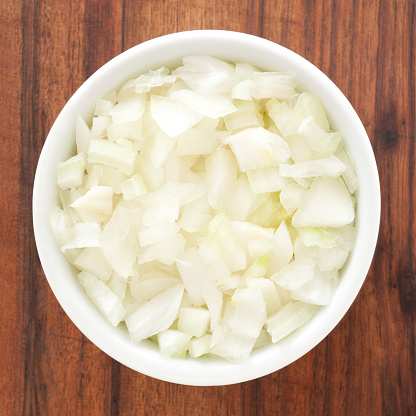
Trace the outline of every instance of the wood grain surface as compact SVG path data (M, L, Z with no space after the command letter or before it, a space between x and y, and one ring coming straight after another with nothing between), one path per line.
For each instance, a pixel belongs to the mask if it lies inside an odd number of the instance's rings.
M416 323L415 120L416 15L414 0L121 0L27 0L0 0L0 288L3 295L0 304L0 415L345 415L416 415ZM155 380L124 367L103 353L82 335L67 317L51 292L40 265L34 240L31 213L32 185L38 157L48 132L63 106L84 80L111 58L139 43L164 34L190 29L226 29L258 35L292 49L315 64L335 82L354 106L369 135L378 164L382 191L382 214L379 240L373 264L360 294L347 314L331 334L308 354L282 370L257 380L225 387L187 387Z

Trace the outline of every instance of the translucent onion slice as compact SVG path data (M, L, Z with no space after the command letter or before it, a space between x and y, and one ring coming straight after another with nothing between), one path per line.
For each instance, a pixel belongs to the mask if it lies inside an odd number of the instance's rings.
M128 280L122 277L115 272L111 275L111 277L107 284L108 288L123 302L124 299L126 295L127 284Z
M199 243L199 251L205 264L210 265L217 263L222 260L224 261L232 272L246 269L246 256L245 251L233 233L228 220L224 212L220 212L212 219L208 226L205 238Z
M55 204L51 206L50 217L50 221L52 230L56 241L59 247L63 246L66 242L70 240L73 234L72 227L68 226L66 219L66 215L65 211L61 209Z
M329 229L314 227L316 228L306 227L298 227L297 230L302 241L304 245L308 247L313 246L317 246L321 248L328 249L333 247L337 247L337 235L333 229Z
M96 102L95 108L94 115L100 116L107 116L109 115L109 111L113 108L115 103L109 100L105 99L98 99Z
M202 337L207 331L210 320L210 314L208 310L204 308L188 307L182 307L179 313L178 330L182 332L191 334L193 336L198 337Z
M299 302L290 303L272 315L267 320L267 332L271 335L273 343L277 342L287 336L310 320L317 311L319 307L315 305L310 305Z
M225 202L224 209L227 216L230 220L235 221L244 221L247 217L255 200L255 194L249 184L247 178L242 174L237 180L235 184L231 189Z
M78 278L81 284L84 288L87 294L101 312L113 326L117 326L125 317L126 311L121 301L111 290L105 283L98 279L90 272L84 271L78 274Z
M271 243L273 246L269 253L270 255L270 259L269 270L275 273L280 271L289 264L293 256L293 247L292 240L285 221L282 221L274 234L273 238L271 239Z
M91 133L89 128L82 117L78 114L76 121L76 138L77 152L78 154L82 153L86 153L88 150L91 137Z
M254 99L273 98L286 99L292 96L295 92L295 88L297 85L297 81L293 73L283 72L254 72L253 75L254 84L251 90L251 94Z
M292 291L297 289L314 278L314 271L316 260L308 259L295 259L294 261L277 273L270 278L275 281L277 284L286 289Z
M115 105L109 112L112 117L113 123L121 123L132 122L140 119L144 113L146 102L146 94L136 94L132 96Z
M84 222L98 222L106 220L112 215L113 209L113 188L102 186L95 186L88 190L86 194L75 200L71 205Z
M346 168L345 164L340 161L336 156L332 155L330 157L321 159L311 160L303 162L299 162L292 165L285 164L279 165L279 172L281 176L286 177L308 178L320 176L325 177L338 177L345 172Z
M208 117L214 119L225 116L238 110L233 104L229 94L218 94L204 95L192 90L187 89L183 89L171 93L169 97L183 104L205 117Z
M320 157L327 157L333 154L337 148L342 138L342 133L338 132L326 133L318 124L315 120L314 117L310 116L302 120L302 121L299 127L298 132L303 135L308 145L314 152L314 153Z
M162 166L172 149L174 148L176 141L170 137L165 133L161 130L158 130L155 135L154 138L149 147L149 155L152 162L155 167L158 168Z
M132 152L131 148L102 139L91 139L88 154L88 163L97 163L109 166L118 169L127 175L133 175L137 158L137 153Z
M191 155L199 155L210 154L216 150L220 145L217 135L214 129L203 129L195 127L192 127L186 131L179 136L178 135L177 142L176 151L178 155L182 156Z
M168 97L152 95L150 99L150 108L152 116L158 125L166 134L172 138L176 137L200 121L203 117L202 115L194 111L185 105Z
M142 304L131 314L125 320L126 324L132 340L135 344L143 340L152 336L170 327L175 319L179 309L183 295L184 288L183 285L179 284L160 293L147 302Z
M85 153L79 153L79 154L71 158L64 162L58 163L57 170L57 182L58 186L62 189L67 189L81 186L82 184L86 161L87 158Z
M143 247L152 244L157 243L170 238L174 236L179 230L179 226L174 222L162 222L152 226L147 227L139 232L138 236L140 245Z
M74 264L82 270L87 271L95 275L99 279L104 281L108 281L113 272L113 269L109 265L106 260L101 251L98 247L92 247L83 249L79 256L75 259Z
M250 277L246 279L246 283L248 288L256 288L260 289L262 295L266 306L266 311L268 316L272 314L278 310L282 307L277 289L275 283L269 279L265 278Z
M162 241L154 243L148 247L148 253L151 257L153 259L163 264L170 266L174 263L177 258L184 250L186 242L185 238L179 232L171 237Z
M215 354L229 361L240 363L247 361L250 355L256 341L256 338L247 339L239 336L230 331L225 333L221 335L218 341L211 349L211 353Z
M338 154L339 161L340 160L346 167L346 169L342 176L351 194L352 194L357 190L358 186L358 179L356 175L351 157L348 151L343 151Z
M230 323L230 327L235 334L241 337L251 339L257 339L264 324L265 324L267 317L266 307L261 290L255 286L250 288L242 289L237 289L234 293L231 299L235 304L235 311L232 319Z
M166 329L157 333L157 340L160 352L163 357L169 357L184 358L188 349L189 342L192 337L192 334L184 333L180 331L172 329Z
M306 195L307 191L304 187L301 186L296 183L291 183L282 189L280 196L280 201L287 213L291 215L297 210L302 203Z
M241 79L230 64L227 63L209 56L189 56L183 58L183 65L172 72L180 78L192 89L202 94L213 94L226 92L230 92L235 84L241 80Z
M326 178L320 177L315 180L299 208L293 216L292 223L295 227L341 227L351 223L354 219L354 209L349 192L341 178Z
M176 277L164 272L159 270L157 274L150 278L129 278L129 285L132 296L140 303L146 302L153 298L160 293L172 287L176 286L182 282Z
M190 340L188 348L189 354L192 358L196 358L209 353L210 351L210 347L212 336L211 334L207 334L199 338L195 337Z
M291 181L282 176L279 172L279 167L265 167L265 168L250 170L247 171L247 176L250 186L254 193L260 193L275 192L280 191L286 187ZM285 164L280 166L286 166Z
M313 279L303 285L292 292L291 295L292 299L305 303L317 305L326 305L329 303L334 291L338 285L338 275L337 271L329 272L322 272L316 267Z
M72 238L61 247L61 251L63 252L69 249L77 248L94 247L98 247L101 230L99 224L95 222L91 223L78 223L74 224L72 231Z
M148 192L147 188L145 184L142 176L138 172L120 184L120 188L123 194L124 200L131 200Z
M240 170L244 172L251 169L257 169L285 162L290 156L290 149L286 142L278 135L270 132L261 127L242 130L226 138L224 143L229 144L236 158Z
M109 265L120 275L125 278L128 278L132 270L135 261L137 257L137 253L138 249L135 241L128 238L130 232L132 227L132 222L128 210L119 204L116 208L111 218L105 226L100 237L100 247Z
M136 93L141 93L148 92L154 87L160 86L164 84L172 84L176 80L176 76L172 75L169 75L169 69L165 67L162 67L156 70L151 70L146 73L139 76L139 77L132 81L132 84Z
M218 210L222 209L231 190L237 179L237 163L230 149L220 148L210 155L210 157L205 161L206 171L206 182L208 193L208 200L212 208Z

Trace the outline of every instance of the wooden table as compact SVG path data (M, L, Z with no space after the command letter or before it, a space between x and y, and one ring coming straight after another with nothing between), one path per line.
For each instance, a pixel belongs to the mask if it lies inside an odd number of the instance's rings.
M0 0L0 7L0 115L0 260L2 301L0 305L1 326L0 349L0 415L11 415L364 415L416 415L416 331L415 158L416 2L412 0L257 0L123 0L85 0L73 1L43 0ZM66 316L49 288L40 265L34 241L31 214L31 191L37 160L48 132L65 103L85 79L112 57L137 44L160 35L189 29L225 29L251 33L284 45L308 59L330 77L351 101L367 130L378 162L382 193L382 214L379 240L373 264L361 292L350 310L333 332L310 353L282 370L257 380L225 387L190 387L161 382L135 372L112 360L85 338Z

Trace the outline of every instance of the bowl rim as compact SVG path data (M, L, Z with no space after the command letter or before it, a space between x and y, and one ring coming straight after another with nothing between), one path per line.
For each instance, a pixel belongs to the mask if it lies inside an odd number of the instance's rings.
M381 207L380 185L375 157L367 133L357 114L346 97L324 73L300 55L278 44L256 36L239 32L218 30L196 30L172 33L146 41L127 50L112 59L100 68L81 85L65 105L55 121L46 139L39 158L33 189L32 207L34 234L39 256L45 275L54 294L64 311L79 330L99 348L114 359L138 372L158 379L181 384L206 386L232 384L259 378L289 365L311 350L329 334L347 312L361 288L370 267L377 242ZM84 319L85 314L76 311L64 280L56 278L56 256L50 254L52 232L49 224L49 210L45 212L44 201L51 198L47 183L51 173L50 158L56 157L59 146L56 136L60 130L74 127L70 122L74 115L74 106L82 101L86 91L97 93L101 88L95 87L108 73L117 69L125 62L129 62L156 49L166 50L187 42L203 46L217 42L224 42L228 45L248 45L248 50L255 56L254 48L270 52L273 57L278 56L285 62L296 62L301 70L320 86L329 91L331 100L324 106L328 111L328 104L341 109L353 127L361 154L356 153L366 168L365 186L363 190L370 192L371 198L363 208L360 197L361 188L358 195L358 208L362 217L360 226L365 226L368 232L367 236L360 235L359 248L361 256L350 255L348 268L356 271L358 275L353 282L345 286L349 294L346 299L339 296L327 306L321 308L311 321L281 342L265 349L260 353L256 352L245 364L230 363L222 360L198 359L163 359L152 348L130 345L118 329L111 331L103 325L103 317L91 311L91 324ZM291 345L290 341L295 337L307 341L307 345ZM70 268L63 266L61 274L68 275ZM112 333L110 339L101 332ZM325 323L321 327L313 322ZM180 52L178 56L188 55Z

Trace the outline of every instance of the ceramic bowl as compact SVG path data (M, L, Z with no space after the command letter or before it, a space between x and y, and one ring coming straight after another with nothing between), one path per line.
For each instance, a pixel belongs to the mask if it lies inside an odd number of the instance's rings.
M295 361L307 353L326 337L347 312L357 295L365 279L373 257L378 234L380 214L380 188L375 158L366 132L358 116L347 99L328 77L312 64L297 54L275 43L250 35L226 31L192 31L172 34L150 40L130 49L111 60L85 81L70 99L57 118L45 142L37 167L33 193L33 217L35 237L39 255L47 280L61 306L80 331L104 352L119 362L141 373L161 380L188 385L226 385L254 379L276 371ZM148 340L133 346L125 326L112 327L98 311L81 288L76 277L77 271L69 264L60 251L54 239L49 220L50 206L58 201L58 189L56 183L56 167L58 162L63 161L75 154L75 121L78 114L87 120L92 117L96 100L111 90L119 88L125 81L150 69L155 69L163 65L172 67L180 64L182 57L195 54L209 55L232 62L248 62L263 70L270 71L291 71L295 73L302 90L309 91L320 99L334 128L343 132L346 142L354 161L359 182L359 189L356 195L356 246L342 272L340 283L330 304L321 308L309 322L279 342L253 351L249 360L241 364L231 363L219 358L208 357L197 359L167 359L161 357L155 344Z

